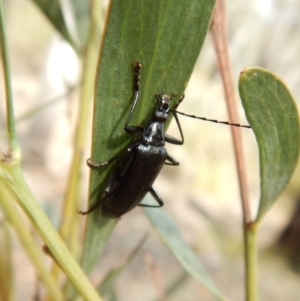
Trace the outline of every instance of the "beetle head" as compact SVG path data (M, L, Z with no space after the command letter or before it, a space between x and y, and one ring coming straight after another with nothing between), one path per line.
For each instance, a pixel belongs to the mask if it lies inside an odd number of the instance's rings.
M157 104L157 108L154 113L154 119L158 120L163 122L167 120L168 116L169 109L171 98L169 95L165 94L164 95L164 91L160 91L162 92L156 94Z

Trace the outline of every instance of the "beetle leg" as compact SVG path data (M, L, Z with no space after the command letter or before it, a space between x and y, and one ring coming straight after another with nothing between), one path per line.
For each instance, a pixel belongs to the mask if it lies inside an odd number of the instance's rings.
M118 159L123 156L127 154L132 150L132 147L128 147L127 149L120 154L119 154L112 158L107 161L99 163L95 162L91 162L90 159L91 158L87 159L87 165L91 168L93 169L100 168L109 164L113 162L117 159Z
M126 122L124 129L127 133L133 134L140 131L143 131L143 128L139 126L130 126L128 125L131 119L136 106L139 99L139 92L140 94L139 85L140 71L142 67L141 63L139 62L135 62L134 65L133 70L134 68L134 86L135 92L133 104Z
M100 168L111 163L124 154L122 152L122 154L112 158L107 161L99 163L95 162L91 162L90 159L89 157L86 162L89 167L93 169L98 168Z
M164 164L169 165L178 166L179 164L179 162L168 154L166 160L170 161L169 162L165 162Z
M155 208L161 207L165 204L164 203L160 196L158 194L152 186L149 190L149 191L154 198L158 204L158 205L143 204L139 204L138 206L145 207L157 207Z
M132 134L134 134L138 132L142 132L144 129L143 127L139 126L130 126L126 125L124 129L127 133Z
M77 209L77 213L82 215L86 215L90 213L96 209L96 208L102 204L102 200L99 201L94 204L86 211L82 211Z
M184 138L183 134L179 120L178 116L176 112L172 110L173 115L175 119L180 133L181 139L178 139L173 137L166 134L165 137L165 141L168 142L172 144L178 145L182 145L184 142ZM184 96L183 94L175 107L177 108L177 107L182 100L183 100Z
M182 145L184 141L178 139L174 137L167 134L165 134L165 141L172 144L178 145Z
M176 110L180 104L183 100L185 96L184 93L179 99L175 105L173 109L174 110Z
M109 164L113 162L117 159L118 159L123 156L131 152L133 148L134 148L141 143L138 141L130 145L120 154L119 154L112 158L107 161L99 163L95 162L91 162L90 159L91 158L87 159L87 165L91 168L93 169L100 168Z
M94 203L90 208L86 211L77 210L77 213L83 215L85 215L90 213L93 211L103 203L105 199L113 194L115 190L110 191L111 187L111 186L116 179L116 176L114 176L110 178L108 183L99 201Z

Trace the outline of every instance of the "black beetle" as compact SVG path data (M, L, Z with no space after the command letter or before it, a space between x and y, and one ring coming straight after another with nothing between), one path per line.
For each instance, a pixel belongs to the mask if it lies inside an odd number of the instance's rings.
M183 99L184 95L181 96L174 109L170 109L170 102L174 96L169 96L162 91L155 94L157 102L157 107L151 119L145 127L128 125L131 119L139 98L139 79L142 66L140 62L135 62L133 67L134 73L134 84L135 94L133 104L125 125L124 129L127 133L134 134L138 132L142 132L142 138L130 144L124 152L117 156L103 163L97 163L87 160L88 166L92 168L100 168L114 161L124 155L123 164L114 173L109 180L104 192L96 203L86 211L78 211L82 214L87 214L93 211L97 207L101 204L102 215L109 218L116 218L126 213L138 205L146 207L159 207L163 206L163 201L155 190L152 185L158 175L164 164L176 166L180 163L170 156L164 146L166 142L178 145L184 144L184 139L177 113L191 117L216 122L220 121L189 115L176 111L176 109ZM165 133L164 124L167 121L170 110L172 112L178 127L180 133L181 139L177 139ZM142 200L149 191L158 203L157 205L140 204ZM225 122L219 122L240 127L241 125Z
M180 163L170 156L164 146L166 142L179 145L184 144L184 138L178 118L175 111L171 110L178 126L181 138L180 140L165 134L164 123L168 118L170 102L174 96L165 95L163 91L156 93L157 107L152 118L145 127L137 126L130 126L129 124L139 98L139 83L140 71L142 66L140 62L135 62L134 67L134 84L135 92L134 101L124 128L127 133L134 134L138 132L142 132L142 138L130 144L127 148L125 152L103 163L98 163L92 162L88 159L87 163L90 168L100 168L110 163L124 155L124 163L115 172L110 179L103 194L98 201L87 211L78 211L82 214L87 214L93 211L97 207L101 204L102 215L109 218L117 218L129 211L138 205L148 207L159 207L163 206L163 202L161 198L152 186L153 183L158 175L164 164L176 166ZM139 204L147 193L150 192L159 205ZM179 100L178 104L184 99L184 94Z

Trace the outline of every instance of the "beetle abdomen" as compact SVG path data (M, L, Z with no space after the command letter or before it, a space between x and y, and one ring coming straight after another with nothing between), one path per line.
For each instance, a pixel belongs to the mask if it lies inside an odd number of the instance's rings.
M139 144L131 150L123 164L113 176L113 180L108 194L104 199L102 205L102 215L108 217L115 218L120 216L132 209L140 203L151 187L164 164L167 157L167 150L163 147L157 147L149 145Z

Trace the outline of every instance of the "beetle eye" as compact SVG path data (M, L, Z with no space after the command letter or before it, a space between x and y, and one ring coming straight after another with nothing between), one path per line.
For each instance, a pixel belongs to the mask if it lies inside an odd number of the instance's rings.
M161 118L163 115L164 114L160 111L156 111L155 116L160 119L161 119Z

